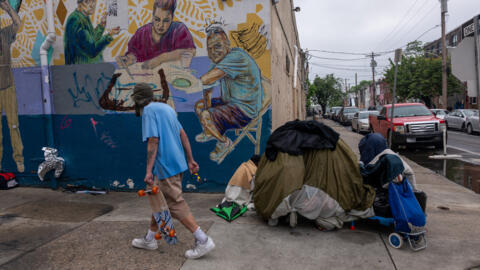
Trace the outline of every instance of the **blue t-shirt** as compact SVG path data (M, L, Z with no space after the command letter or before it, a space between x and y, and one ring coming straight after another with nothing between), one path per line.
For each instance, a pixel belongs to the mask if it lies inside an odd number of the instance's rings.
M222 100L226 103L232 103L239 107L246 115L252 119L258 116L258 114L262 107L263 95L263 90L261 78L261 72L255 61L242 48L232 48L230 52L218 63L213 66L213 67L223 71L226 75L221 80L221 94Z
M153 173L159 179L164 179L186 171L188 167L186 162L184 150L181 142L180 133L182 127L178 120L175 111L168 105L163 103L153 102L145 107L144 108L142 116L142 135L144 143L148 138L155 137L159 138L158 150L154 166Z

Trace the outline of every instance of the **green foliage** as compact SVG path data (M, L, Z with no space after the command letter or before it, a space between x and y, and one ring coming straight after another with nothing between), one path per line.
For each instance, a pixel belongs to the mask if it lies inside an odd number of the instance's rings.
M442 88L442 61L438 58L426 58L423 54L423 49L421 49L421 45L418 41L409 43L406 50L398 67L397 86L396 92L400 102L409 99L421 99L427 106L431 106L431 97L441 96ZM448 78L448 95L464 90L464 85L447 70ZM393 88L395 67L393 61L390 59L390 67L386 70L385 79L390 86Z
M366 80L362 80L357 86L353 86L350 91L351 93L355 93L358 94L358 93L366 88L367 88L372 84L371 81Z
M345 93L342 92L341 79L335 78L333 74L329 74L324 77L315 76L313 83L308 82L309 88L308 99L322 106L322 109L324 112L327 106L339 106L343 105L343 101L345 97Z

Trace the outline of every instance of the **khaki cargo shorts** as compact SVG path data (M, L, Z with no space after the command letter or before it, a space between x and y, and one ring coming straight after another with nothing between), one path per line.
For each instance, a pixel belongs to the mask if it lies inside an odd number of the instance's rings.
M178 220L182 220L187 217L190 213L190 209L182 195L182 186L183 172L174 176L161 180L159 180L155 175L154 180L154 186L159 186L160 192L156 194L148 196L151 207L153 212L157 212L164 211L169 209L172 217Z

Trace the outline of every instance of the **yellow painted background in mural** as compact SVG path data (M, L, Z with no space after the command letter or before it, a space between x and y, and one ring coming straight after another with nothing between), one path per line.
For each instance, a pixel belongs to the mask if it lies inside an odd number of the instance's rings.
M12 63L14 68L34 66L36 65L32 55L38 33L44 36L47 34L47 24L44 0L24 0L19 12L22 22L22 26L12 47ZM177 0L177 7L174 20L183 22L189 29L192 34L197 49L204 49L206 36L203 30L208 22L215 19L222 18L223 13L249 0ZM265 22L257 13L266 8L257 3L255 13L244 14L243 23L238 24L236 29L228 31L234 48L236 46L247 50L256 61L264 76L270 79L270 52L266 33L270 29L264 29L265 33L261 32L262 26L269 25L269 21ZM127 31L121 31L104 52L104 59L113 61L116 56L125 54L128 42L138 28L152 21L152 12L154 0L128 0L129 26ZM65 63L63 51L63 46L59 48L59 44L63 44L63 37L65 20L76 7L76 0L58 0L54 0L55 28L57 39L55 50L52 61L54 65L61 65ZM93 25L97 25L106 9L105 1L97 0L96 12L92 21ZM2 12L1 17L1 24L4 26L12 22L8 16ZM228 25L228 18L223 18ZM258 43L260 47L250 47L254 46Z

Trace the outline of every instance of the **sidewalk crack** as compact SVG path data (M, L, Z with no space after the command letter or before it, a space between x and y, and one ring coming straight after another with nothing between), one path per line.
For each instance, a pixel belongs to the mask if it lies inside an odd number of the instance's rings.
M395 270L399 270L398 269L393 259L392 254L391 254L389 249L384 239L381 234L382 233L378 233L379 236L382 241L382 242L384 245L386 250L393 265Z

